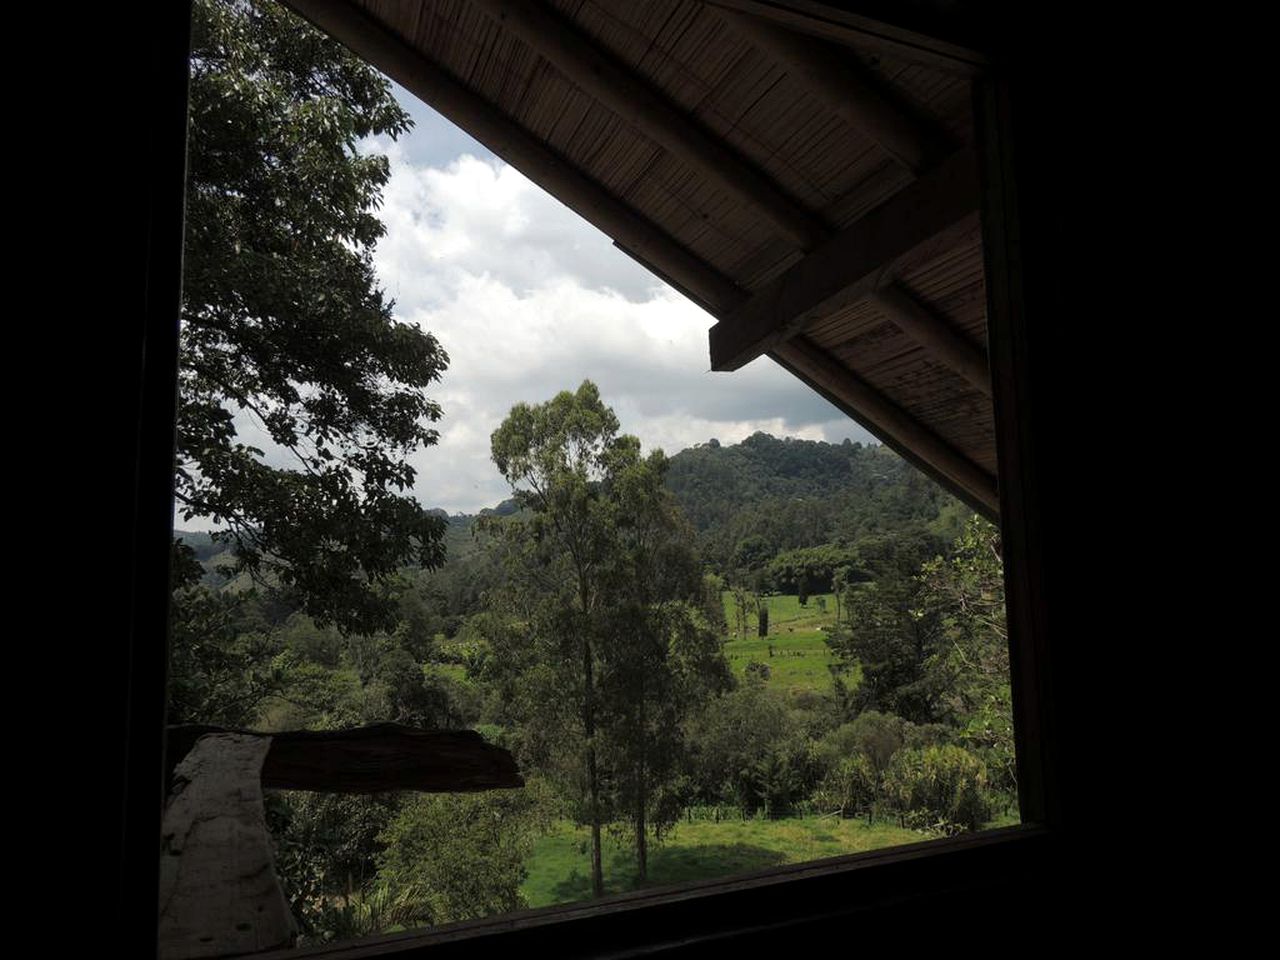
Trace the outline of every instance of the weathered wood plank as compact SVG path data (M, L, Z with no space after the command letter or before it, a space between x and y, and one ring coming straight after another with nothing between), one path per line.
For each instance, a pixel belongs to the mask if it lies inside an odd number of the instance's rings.
M986 54L970 46L942 39L946 31L915 31L839 8L830 4L821 4L819 13L798 9L796 4L780 4L763 0L708 0L712 5L757 16L790 29L901 59L905 62L923 64L965 76L972 76L984 72L987 64Z
M619 62L613 54L601 48L569 21L532 0L470 0L475 5L542 55L575 84L665 149L768 218L802 248L815 247L829 232L819 216L800 206L748 160L704 128L701 123L672 103L667 96Z
M262 785L267 788L352 793L370 793L395 790L414 790L426 792L466 792L523 786L523 782L509 751L488 743L474 730L426 731L386 722L348 730L279 732L229 731L216 727L195 724L168 728L168 755L181 759L204 734L223 733L271 738L271 746L262 765Z
M847 54L840 55L821 41L775 26L760 18L728 10L720 10L721 14L737 32L786 66L813 93L849 124L870 136L893 158L918 175L931 161L945 152L945 138L909 112L903 105L894 103L855 71Z
M178 960L259 952L293 943L296 932L290 909L276 875L263 806L261 770L272 745L269 737L249 734L220 733L204 736L176 767L173 791L164 811L161 841L158 953L161 960Z
M946 250L968 226L964 220L976 210L979 197L975 157L970 149L962 150L836 235L779 277L759 289L750 299L724 316L709 332L712 370L734 370L800 332L807 324L870 294L895 278L895 263L923 247Z
M956 332L943 320L924 307L899 285L890 285L876 292L872 298L898 328L920 344L936 358L962 376L989 398L992 392L990 373L985 355L977 346Z

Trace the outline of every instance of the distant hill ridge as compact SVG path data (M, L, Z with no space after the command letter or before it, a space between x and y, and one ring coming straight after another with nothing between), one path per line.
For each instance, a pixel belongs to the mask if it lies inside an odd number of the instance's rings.
M897 455L885 447L846 441L840 444L790 438L780 439L759 431L736 445L722 445L713 440L673 455L666 483L696 529L703 531L731 517L746 506L776 499L818 498L847 493L852 489L897 480L912 469Z
M840 500L844 504L891 500L885 507L905 519L908 514L925 521L934 517L948 498L887 447L845 441L839 444L773 436L759 431L737 444L725 445L713 439L672 455L666 483L713 559L719 560L754 522L753 515L791 513L803 502ZM510 515L519 509L512 498L474 514L450 514L438 507L428 512L447 518L446 545L450 558L462 558L475 550L471 527L478 515ZM191 547L208 569L230 546L214 541L208 533L176 531L174 535ZM817 530L796 540L821 542L820 536L829 536L826 523L820 535ZM822 512L830 513L833 503Z

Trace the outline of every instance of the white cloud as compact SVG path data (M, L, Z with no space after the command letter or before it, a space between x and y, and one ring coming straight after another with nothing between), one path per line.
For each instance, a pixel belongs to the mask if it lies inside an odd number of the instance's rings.
M437 335L452 361L434 396L444 407L440 443L414 458L420 478L415 491L423 504L470 512L499 501L509 493L488 457L489 436L517 401L539 402L590 377L618 414L624 430L670 453L714 436L726 444L758 431L816 439L871 439L864 431L791 375L764 358L731 375L708 372L707 333L713 319L610 245L609 239L504 163L463 155L443 166L412 163L399 144L383 144L393 167L381 213L388 228L374 255L379 278L397 304L397 316Z
M590 378L619 416L623 431L637 435L646 449L661 447L669 454L714 437L727 445L758 431L809 439L873 441L868 433L783 369L763 358L732 374L709 373L707 331L714 319L611 245L610 239L417 101L410 106L418 125L406 140L367 140L360 149L387 153L392 170L379 213L388 230L373 254L379 280L396 303L396 316L435 334L450 355L449 369L430 395L443 406L439 443L413 456L418 478L413 492L425 506L470 513L502 501L510 492L489 458L489 437L516 402L541 402ZM242 412L235 418L241 441L260 448L273 466L296 467L293 456L277 447L253 418ZM208 520L176 520L179 529L210 529Z

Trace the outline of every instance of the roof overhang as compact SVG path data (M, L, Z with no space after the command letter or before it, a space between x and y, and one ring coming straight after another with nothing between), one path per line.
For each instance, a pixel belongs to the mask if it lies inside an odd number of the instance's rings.
M712 314L711 369L732 371L764 354L781 364L980 512L997 517L995 424L991 400L978 165L974 153L973 84L986 67L979 51L816 3L674 2L491 0L410 3L373 0L285 0L289 5L405 87L612 238L616 245Z

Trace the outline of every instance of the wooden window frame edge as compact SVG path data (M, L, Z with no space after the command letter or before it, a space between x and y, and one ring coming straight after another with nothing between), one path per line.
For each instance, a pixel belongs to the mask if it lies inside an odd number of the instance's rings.
M660 951L678 944L706 943L790 925L865 913L890 902L949 889L978 872L1030 878L1040 855L1050 842L1050 830L1038 825L1021 824L981 832L788 865L733 876L612 895L602 900L562 904L421 930L375 936L355 941L240 955L243 960L286 960L291 957L321 960L363 960L374 957L448 956L450 950L499 949L540 949L553 940L559 956L577 955L568 944L579 943L592 954L614 955L619 951ZM761 909L770 906L775 913L780 896L805 905L780 922ZM759 923L741 925L742 915L759 917Z

